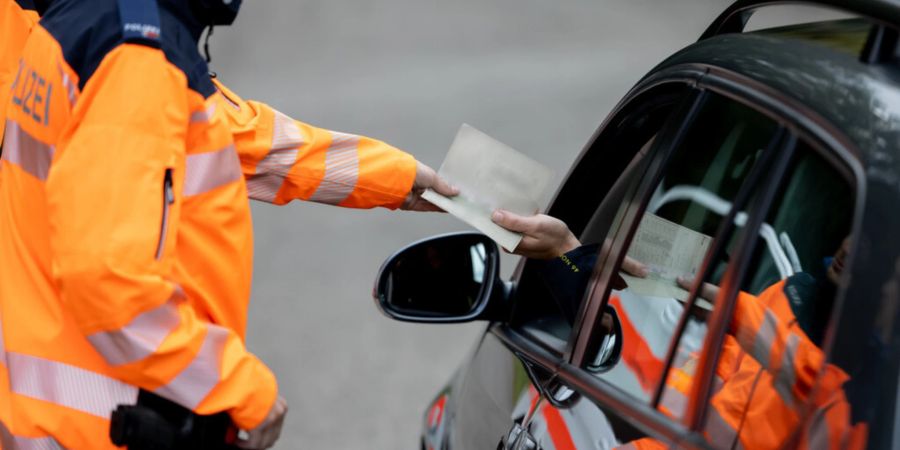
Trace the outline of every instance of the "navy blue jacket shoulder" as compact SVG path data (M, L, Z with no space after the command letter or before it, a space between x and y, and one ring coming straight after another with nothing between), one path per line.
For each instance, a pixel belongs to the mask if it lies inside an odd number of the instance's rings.
M79 87L83 89L105 56L126 40L161 47L170 62L184 72L188 80L188 87L207 97L213 94L216 89L209 77L207 64L196 48L200 30L190 24L179 11L172 11L170 7L157 7L155 0L139 0L153 8L158 8L158 15L155 19L159 24L158 33L144 32L143 39L133 39L134 24L124 23L118 0L93 0L89 2L74 0L55 0L42 16L40 23L61 45L64 57L79 76ZM151 23L155 18L151 17L141 23Z

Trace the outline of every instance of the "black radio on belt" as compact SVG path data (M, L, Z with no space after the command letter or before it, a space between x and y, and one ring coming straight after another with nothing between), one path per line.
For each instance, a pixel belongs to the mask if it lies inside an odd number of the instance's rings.
M113 444L126 447L130 450L180 450L197 449L226 450L237 449L233 444L237 436L236 430L227 414L223 413L212 415L199 415L180 405L141 389L136 405L119 405L112 415L110 427L110 437Z

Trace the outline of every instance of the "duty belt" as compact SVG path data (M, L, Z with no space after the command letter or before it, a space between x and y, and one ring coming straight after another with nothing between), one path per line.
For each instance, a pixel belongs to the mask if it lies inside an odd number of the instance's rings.
M110 437L113 444L126 447L130 450L181 450L196 449L227 450L238 449L233 444L237 436L237 431L226 412L213 415L199 415L184 407L147 391L140 390L137 405L119 405L112 415L110 427Z

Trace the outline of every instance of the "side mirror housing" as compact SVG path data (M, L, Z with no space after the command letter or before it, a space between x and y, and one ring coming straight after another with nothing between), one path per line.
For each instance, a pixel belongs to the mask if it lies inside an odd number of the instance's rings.
M425 323L453 323L494 318L497 301L490 301L495 298L504 299L504 285L499 278L499 249L491 239L480 233L464 232L433 237L409 245L386 260L379 272L373 293L377 305L384 314L396 320Z

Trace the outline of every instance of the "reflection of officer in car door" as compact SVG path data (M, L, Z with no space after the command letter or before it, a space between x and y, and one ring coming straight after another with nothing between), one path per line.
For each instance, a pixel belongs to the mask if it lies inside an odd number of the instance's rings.
M818 278L806 273L798 273L767 288L758 297L740 291L728 331L726 346L738 347L738 358L722 358L720 365L731 365L722 372L731 373L712 397L710 413L705 432L738 443L748 448L776 448L792 436L800 423L801 405L810 404L816 410L800 442L806 448L864 448L866 439L865 424L851 425L850 409L842 387L850 378L843 370L825 361L825 355L819 347L824 323L808 322L818 320L826 322L849 248L849 239L845 239L833 258L827 258L828 266ZM718 294L716 286L704 284L700 295L711 300ZM671 384L667 387L687 396L689 385L679 387ZM811 313L812 318L798 318L798 312ZM678 281L683 287L690 288L690 280ZM739 358L744 353L751 358ZM811 338L809 332L818 334Z
M817 409L800 439L803 447L824 448L864 448L866 439L865 424L851 425L848 405L841 386L850 378L840 368L826 363L823 352L807 335L791 308L826 299L824 308L828 310L848 252L849 241L845 240L829 263L824 277L813 278L808 274L798 274L769 287L757 297L741 292L723 349L725 355L716 371L721 380L714 394L705 432L720 444L740 442L745 448L776 448L790 438L798 425L797 407L809 402ZM596 251L578 255L584 249L563 222L548 216L540 215L525 218L504 211L494 214L494 221L507 228L525 233L529 236L515 252L527 256L559 258L567 265L566 261L579 260L588 273L596 259ZM693 373L689 360L681 367L673 368L673 376L668 380L662 406L667 403L665 397L684 396L685 404ZM629 444L632 448L664 448L667 447L649 437ZM579 302L581 293L571 294L571 286L559 286L556 290ZM700 295L713 300L717 294L713 285L705 285ZM583 290L586 276L572 277L570 271L569 282ZM564 280L552 271L550 280L554 285ZM828 316L820 309L812 312L813 318ZM730 363L738 364L734 369L718 370ZM690 289L690 280L681 279L679 283ZM729 357L743 352L752 358ZM810 328L815 333L820 333L821 328ZM634 260L627 263L634 268Z

